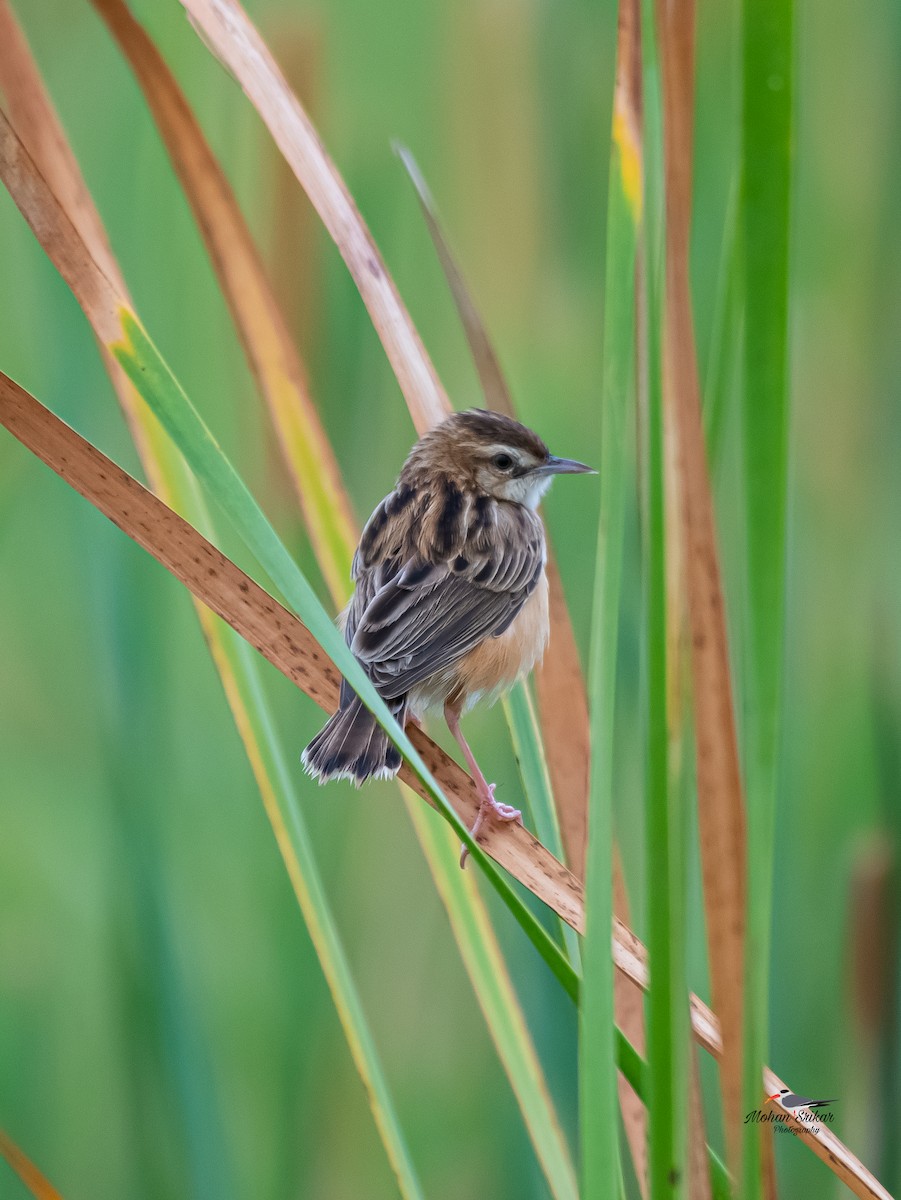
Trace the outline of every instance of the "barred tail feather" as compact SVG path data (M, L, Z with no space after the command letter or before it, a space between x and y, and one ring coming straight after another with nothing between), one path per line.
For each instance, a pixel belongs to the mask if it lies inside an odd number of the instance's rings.
M334 779L350 779L357 787L370 778L388 779L395 777L401 765L402 756L383 730L357 697L353 697L335 713L302 753L301 761L308 773L322 784Z

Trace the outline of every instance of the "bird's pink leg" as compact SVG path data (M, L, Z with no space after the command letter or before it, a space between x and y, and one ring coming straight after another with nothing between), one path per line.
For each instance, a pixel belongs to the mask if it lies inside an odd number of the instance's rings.
M451 706L448 702L445 706L445 717L449 730L462 750L479 795L480 805L478 813L470 831L473 838L477 837L486 817L490 816L503 822L522 821L521 811L510 806L497 801L494 796L495 784L488 784L464 736L460 724L460 709ZM468 848L464 845L461 850L460 867L464 868L469 853Z

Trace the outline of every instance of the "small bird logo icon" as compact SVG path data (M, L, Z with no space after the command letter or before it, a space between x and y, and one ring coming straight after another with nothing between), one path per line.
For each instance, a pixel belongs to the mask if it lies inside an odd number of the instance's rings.
M496 800L461 730L460 716L478 701L493 701L541 661L549 636L545 532L536 509L555 476L595 472L580 461L553 456L539 436L513 419L494 412L471 410L450 416L414 445L392 492L376 507L365 528L353 561L354 596L341 620L346 642L402 726L432 710L443 711L448 727L463 753L479 795L480 809L470 833L475 837L485 820L521 821L520 810ZM340 707L302 754L304 768L321 782L344 778L358 785L370 778L392 778L401 766L401 755L346 682L341 686Z
M807 1108L813 1110L827 1107L836 1102L836 1099L817 1099L800 1096L792 1092L787 1087L767 1097L767 1102L778 1101L782 1107L790 1111L799 1108Z

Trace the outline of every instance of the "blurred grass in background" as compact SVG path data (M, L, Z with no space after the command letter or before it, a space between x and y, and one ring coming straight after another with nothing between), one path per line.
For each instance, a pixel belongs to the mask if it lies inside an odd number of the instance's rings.
M0 1119L68 1196L394 1196L395 1186L207 653L183 589L7 438L0 441L0 1074ZM792 312L793 425L784 761L777 812L770 1061L802 1091L838 1097L836 1129L891 1190L901 1185L891 1134L900 1110L884 1024L897 1030L897 989L887 1017L872 1002L873 979L852 980L851 940L881 926L873 904L850 904L899 841L897 734L901 713L898 344L901 67L901 11L885 0L858 14L825 0L798 5L797 145ZM523 416L561 453L598 458L604 222L615 20L613 4L490 2L451 5L257 2L246 5L307 103L376 237L458 408L480 401L476 382L429 239L389 141L400 136L416 152L491 327ZM432 1197L547 1195L396 788L300 783L301 796L411 1149ZM17 7L105 221L136 302L162 351L313 578L317 572L225 308L181 192L130 73L88 4L47 0ZM187 27L179 4L133 4L178 76L227 170L295 322L316 399L362 518L389 488L414 433L356 288L245 99ZM0 365L132 470L136 458L82 314L4 193L0 194ZM737 5L700 6L693 260L699 363L706 364L724 223L735 173L740 95L734 45ZM631 530L625 574L617 821L638 929L642 935L637 714L637 539ZM575 1132L575 1012L558 1003L554 983L514 932L506 949L568 1133ZM579 638L587 646L598 493L558 488L545 505ZM727 415L716 500L731 616L742 610L735 568L739 547L738 422ZM512 803L520 788L500 710L469 718L476 752ZM784 1194L815 1195L838 1186L794 1138L776 1138ZM320 716L275 672L266 673L284 744L301 750ZM690 920L698 969L689 982L703 995L703 925L696 884ZM869 966L891 957L877 944Z

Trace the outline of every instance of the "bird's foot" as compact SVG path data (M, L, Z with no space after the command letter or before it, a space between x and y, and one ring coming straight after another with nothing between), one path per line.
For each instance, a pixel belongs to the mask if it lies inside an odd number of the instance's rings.
M476 839L486 819L493 819L503 823L516 822L522 823L522 815L520 810L496 800L494 794L496 784L487 784L487 793L482 795L478 813L470 831L471 836ZM465 843L461 848L460 867L464 869L470 852Z

